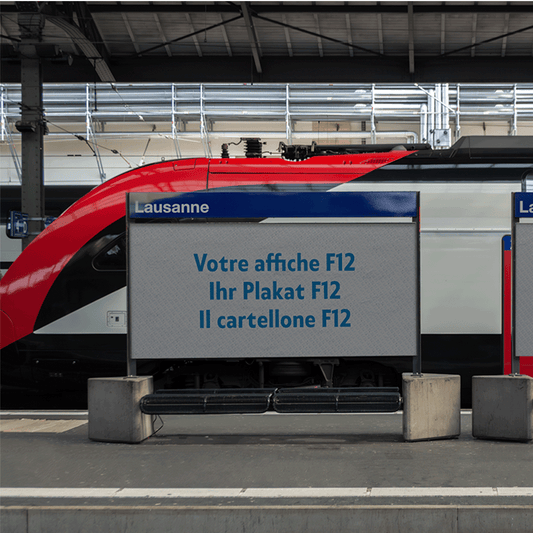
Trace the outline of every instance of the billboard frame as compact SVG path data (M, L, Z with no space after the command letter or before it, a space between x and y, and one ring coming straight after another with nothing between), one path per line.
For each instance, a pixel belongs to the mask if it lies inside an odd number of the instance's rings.
M291 221L313 219L313 223L343 222L373 224L388 224L401 223L415 225L415 279L416 294L414 300L416 308L415 314L416 326L416 354L411 355L414 375L421 375L420 318L420 247L419 192L377 192L373 193L349 192L304 192L296 193L274 192L211 192L203 191L194 193L128 193L126 198L127 242L127 302L128 306L127 321L128 337L127 372L130 377L137 374L137 361L144 358L133 356L131 326L131 251L130 241L132 225L169 221L195 220L203 222L218 223L238 220L248 222L265 217ZM235 199L230 210L226 207L229 199ZM190 213L191 205L197 205ZM313 355L308 357L330 357Z

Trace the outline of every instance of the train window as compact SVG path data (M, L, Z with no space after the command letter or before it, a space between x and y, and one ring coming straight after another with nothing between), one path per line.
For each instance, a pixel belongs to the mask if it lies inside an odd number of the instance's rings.
M96 256L93 261L93 265L96 270L107 271L126 271L126 238L124 233L115 239Z

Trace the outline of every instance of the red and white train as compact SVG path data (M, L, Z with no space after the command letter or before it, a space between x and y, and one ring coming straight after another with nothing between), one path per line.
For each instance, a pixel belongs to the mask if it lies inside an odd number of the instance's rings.
M259 157L196 159L168 161L141 167L118 176L91 190L67 209L23 251L0 281L1 378L3 387L38 387L54 390L85 390L87 378L126 374L126 274L125 201L126 192L234 191L420 191L421 233L421 343L423 372L459 373L462 377L464 406L469 404L471 375L510 373L511 314L509 237L512 223L511 193L523 191L533 179L533 137L464 137L448 150L435 151L423 146L285 146L280 159ZM155 361L139 366L139 373L151 373L162 386L173 388L193 388L326 385L320 362L313 359L251 360L243 356L228 361L194 360ZM400 385L401 372L410 371L410 362L400 358L336 359L328 384L337 387ZM533 362L522 361L521 372L533 376Z

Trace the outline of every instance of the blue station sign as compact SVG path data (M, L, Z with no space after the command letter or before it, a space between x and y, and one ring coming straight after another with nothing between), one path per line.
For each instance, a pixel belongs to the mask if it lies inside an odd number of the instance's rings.
M23 238L28 237L28 225L29 215L25 213L15 211L11 211L9 215L8 224L7 222L6 231L7 235L11 238Z
M300 192L296 193L286 192L197 192L193 193L129 193L129 219L186 218L258 218L279 217L296 218L339 217L343 218L362 217L416 217L418 213L417 192Z
M533 217L533 193L515 193L514 197L515 199L515 218L529 218Z

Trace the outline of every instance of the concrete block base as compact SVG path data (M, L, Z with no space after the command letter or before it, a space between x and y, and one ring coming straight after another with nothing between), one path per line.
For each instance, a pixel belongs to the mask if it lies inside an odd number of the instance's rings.
M140 399L144 396L153 392L153 378L149 376L132 376L128 377L104 378L92 378L88 380L88 418L89 438L96 441L134 443L139 443L153 434L152 416L143 414L140 409Z
M472 383L472 433L474 437L484 439L521 441L526 442L533 442L533 378L523 375L505 376L474 376Z
M417 376L409 373L403 373L403 436L406 441L414 441L453 438L460 436L460 375L426 374Z

